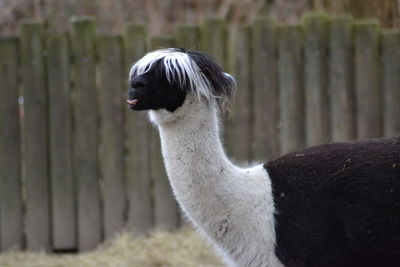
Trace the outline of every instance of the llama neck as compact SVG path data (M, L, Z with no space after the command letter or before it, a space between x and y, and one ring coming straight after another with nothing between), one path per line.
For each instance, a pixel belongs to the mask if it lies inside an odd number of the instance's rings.
M226 156L219 137L218 120L216 112L211 107L207 108L188 108L189 112L184 114L177 120L170 123L158 123L160 132L163 156L168 176L175 195L181 207L193 223L214 243L225 258L226 262L232 266L282 266L274 254L275 235L274 230L274 207L272 197L272 191L269 178L262 165L258 165L250 168L239 168L232 164ZM233 263L232 258L237 264Z
M203 110L192 116L189 115L169 125L164 125L159 127L160 132L163 156L168 173L172 181L170 182L175 182L175 178L185 177L186 181L191 182L194 180L198 181L211 182L215 179L221 179L224 175L215 175L221 173L226 169L234 168L233 164L227 158L222 145L219 135L219 128L217 114L211 107L210 110Z
M215 110L211 106L210 108L198 110L191 114L187 114L182 118L173 123L159 126L163 155L166 168L174 193L185 211L190 214L192 209L198 209L202 207L209 209L212 204L212 199L218 197L217 184L223 183L227 183L236 168L227 158L223 149L219 135L218 118ZM198 202L204 199L208 199L203 203Z

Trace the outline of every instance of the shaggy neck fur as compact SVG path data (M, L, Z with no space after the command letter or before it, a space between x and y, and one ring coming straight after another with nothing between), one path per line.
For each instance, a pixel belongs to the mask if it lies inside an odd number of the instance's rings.
M274 224L274 208L270 181L267 173L261 165L250 168L240 168L232 164L225 155L219 136L219 125L216 107L202 103L189 94L183 105L172 114L164 110L150 112L150 118L159 127L163 155L168 176L175 195L183 210L189 218L216 246L230 266L282 266L274 252L275 239Z

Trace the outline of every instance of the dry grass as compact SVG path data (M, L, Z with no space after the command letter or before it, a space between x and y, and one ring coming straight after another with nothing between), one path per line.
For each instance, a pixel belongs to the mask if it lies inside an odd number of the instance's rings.
M223 266L222 264L209 245L205 243L202 237L192 229L186 228L174 233L162 231L157 231L153 233L148 237L141 237L135 238L126 233L120 235L101 246L96 250L92 252L75 255L54 255L43 253L21 252L11 252L0 254L0 266L5 267L96 267L100 266L105 267L169 267L215 267Z

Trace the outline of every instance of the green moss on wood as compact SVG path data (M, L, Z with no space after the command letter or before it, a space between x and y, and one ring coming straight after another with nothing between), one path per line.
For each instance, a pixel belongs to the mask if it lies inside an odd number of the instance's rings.
M306 12L302 17L302 19L303 23L307 23L307 21L312 20L326 20L330 17L328 15L322 12Z
M150 46L151 50L173 47L175 45L175 41L173 37L167 36L157 36L150 39Z
M177 45L186 49L200 49L200 27L197 25L178 25L175 36L176 36L176 41Z

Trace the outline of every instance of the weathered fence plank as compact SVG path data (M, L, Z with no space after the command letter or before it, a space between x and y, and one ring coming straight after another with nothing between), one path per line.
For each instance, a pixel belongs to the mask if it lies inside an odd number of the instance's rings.
M202 21L200 32L200 36L201 50L211 55L216 61L219 64L223 67L226 72L232 72L229 68L228 55L228 29L227 24L225 20L220 18L209 18ZM228 131L222 131L223 137L224 140L228 140L224 144L228 154L231 154L230 147L229 148L230 143L229 138ZM224 129L229 127L229 114L223 114L223 119Z
M177 27L176 36L176 45L183 48L187 49L191 49L200 50L200 27L197 25L180 25Z
M278 123L279 119L279 105L278 84L277 61L276 53L277 45L275 24L271 18L259 17L254 20L252 27L252 69L253 105L254 121L252 134L252 155L254 159L273 159L279 156L280 152L280 144Z
M303 40L303 36L301 27L296 25L282 26L278 28L278 62L279 80L280 102L280 119L281 129L280 133L281 139L281 152L286 153L304 147L305 143L304 114L303 70L303 60L302 56Z
M76 180L77 192L78 240L78 247L79 251L86 251L94 248L101 242L101 230L102 226L100 204L98 177L98 156L97 152L98 140L98 109L97 92L95 82L95 24L93 20L84 18L77 18L72 20L72 27L71 36L73 52L73 76L74 88L73 93L74 127L73 156L74 176Z
M330 22L329 41L329 70L329 87L331 115L331 133L333 141L346 141L356 139L356 107L354 83L353 58L352 18L348 16L339 16L331 18Z
M251 161L251 140L250 136L252 136L252 102L251 73L251 43L247 41L250 40L250 30L249 26L237 25L231 29L228 57L229 59L229 68L237 83L237 89L228 124L228 136L230 152L235 160L244 161Z
M20 146L21 144L18 105L18 40L15 38L0 38L0 130L0 226L0 251L21 249L23 246L23 232L21 182L21 159Z
M48 126L47 91L45 83L45 72L43 38L43 24L32 21L26 21L21 26L21 41L22 87L24 98L24 131L23 136L24 140L24 144L23 148L25 177L24 178L26 190L26 234L27 248L33 250L50 249L50 204L49 185L48 162Z
M359 21L355 25L354 30L355 42L354 40L355 54L355 86L356 90L357 124L358 138L362 139L380 137L383 132L383 106L382 108L383 96L381 86L381 70L379 52L379 25L377 21L373 20Z
M75 183L73 179L72 162L72 136L70 96L71 90L69 80L69 51L68 38L66 34L48 34L46 39L48 55L47 56L47 75L49 98L49 123L50 145L50 165L52 221L52 241L53 249L58 250L69 250L76 249L77 245L76 240L76 230Z
M328 60L329 26L327 17L324 15L311 13L303 17L304 37L304 73L305 95L305 119L306 141L306 146L316 145L328 142L330 139L330 114L328 88Z
M154 184L153 196L154 202L154 215L155 225L157 228L168 229L175 229L179 224L178 209L177 204L173 195L172 190L167 177L161 153L160 137L157 129L151 127L150 132L150 175ZM174 46L174 39L167 37L156 37L151 39L150 48L153 50L159 48L171 47Z
M102 186L103 213L104 233L105 238L109 238L118 232L121 231L124 225L125 200L124 169L124 132L123 107L126 108L124 94L126 91L125 85L126 75L123 66L122 38L110 36L112 37L101 37L98 41L98 53L99 57L98 70L98 86L100 121L100 150L99 154Z
M400 30L396 29L397 30L387 30L383 32L381 40L382 44L382 50L383 72L384 74L383 78L384 100L384 132L385 136L396 136L400 135L400 59Z
M201 50L206 52L213 56L216 61L220 64L227 70L228 63L227 60L227 48L228 32L225 20L217 18L211 18L204 20L204 21L201 27Z
M128 203L127 222L127 227L135 232L140 234L148 232L154 226L152 198L152 185L150 177L150 136L150 126L145 112L135 112L126 107L126 140L128 148L128 153L126 163L126 182ZM147 51L146 39L147 39L146 29L144 25L130 24L125 28L124 39L126 77L128 77L128 70L133 63L144 55ZM125 86L128 88L128 84Z

